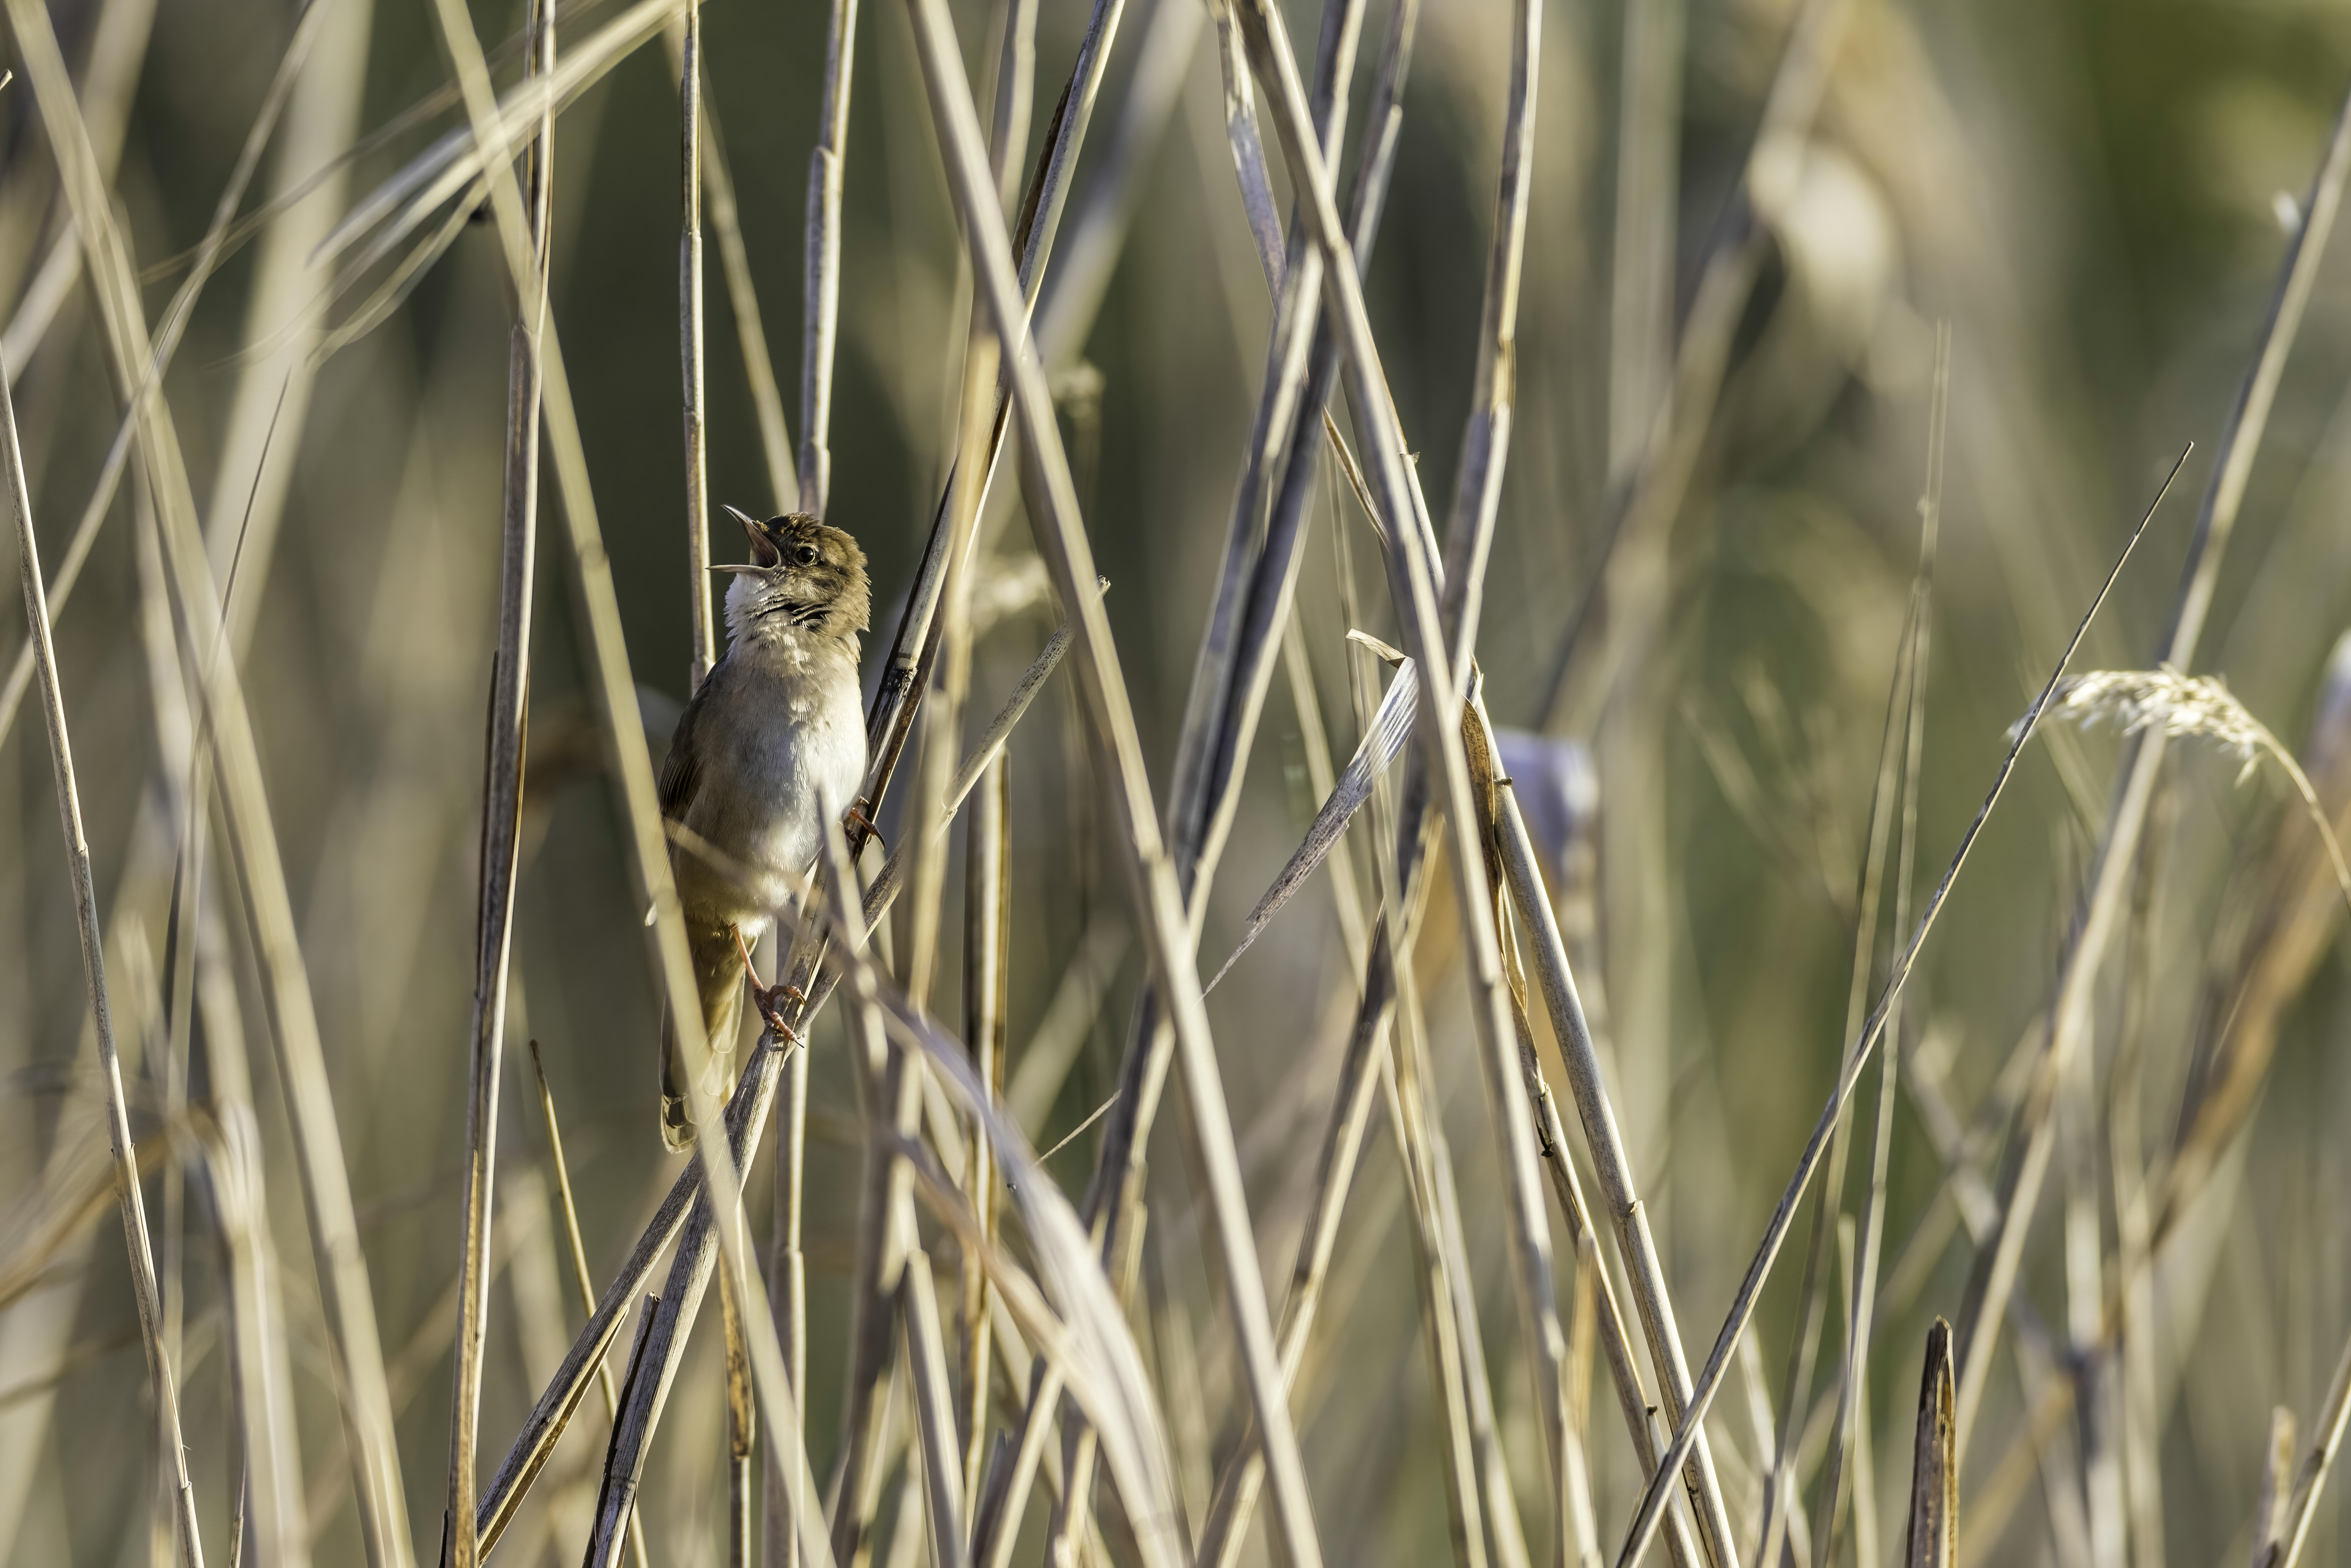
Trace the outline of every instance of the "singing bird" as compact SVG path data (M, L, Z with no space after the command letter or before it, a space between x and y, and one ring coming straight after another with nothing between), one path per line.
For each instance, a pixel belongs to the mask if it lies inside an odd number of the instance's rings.
M736 574L724 601L730 646L696 690L678 724L659 781L660 810L673 825L671 857L712 1055L705 1089L722 1103L734 1085L733 1056L747 977L742 955L799 895L821 847L825 821L852 806L868 758L859 685L860 636L868 627L871 596L864 555L850 534L800 513L759 521L727 506L750 538L752 562L713 569ZM690 1149L695 1139L675 1029L665 1009L662 1032L662 1132L673 1151Z

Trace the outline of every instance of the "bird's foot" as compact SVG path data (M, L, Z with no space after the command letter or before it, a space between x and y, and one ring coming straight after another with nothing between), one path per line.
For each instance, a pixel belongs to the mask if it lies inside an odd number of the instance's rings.
M878 828L868 814L865 802L861 800L845 810L843 815L844 821L861 829L869 839L882 844L886 853L887 846Z
M780 1038L795 1045L801 1043L800 1036L786 1017L784 1009L787 1002L797 1003L799 1009L805 1011L809 999L799 988L787 983L768 988L753 988L754 997L765 1026Z

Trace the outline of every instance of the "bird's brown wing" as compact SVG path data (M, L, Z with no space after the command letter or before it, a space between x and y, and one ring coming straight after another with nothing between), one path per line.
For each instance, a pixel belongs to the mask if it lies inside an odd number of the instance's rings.
M657 790L659 809L664 820L683 821L695 793L698 771L695 737L695 727L712 682L706 677L688 703L678 722L658 779Z

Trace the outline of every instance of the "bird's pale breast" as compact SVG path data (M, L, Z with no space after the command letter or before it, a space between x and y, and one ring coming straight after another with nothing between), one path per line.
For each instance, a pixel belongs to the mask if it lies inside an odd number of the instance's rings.
M840 643L813 648L796 637L735 650L715 671L696 735L706 749L697 770L699 783L684 825L739 866L737 876L714 875L710 867L688 868L692 854L679 855L681 894L689 907L742 924L763 925L769 913L791 901L819 852L824 814L839 814L857 795L865 764L865 739L854 664Z

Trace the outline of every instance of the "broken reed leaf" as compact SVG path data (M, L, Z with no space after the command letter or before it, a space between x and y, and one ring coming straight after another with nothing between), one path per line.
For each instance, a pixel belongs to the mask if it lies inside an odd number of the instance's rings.
M1251 911L1239 943L1203 991L1211 993L1290 899L1328 856L1357 810L1368 800L1376 780L1400 753L1411 732L1417 704L1415 673L1408 659L1403 659L1374 716L1373 722L1293 855Z

